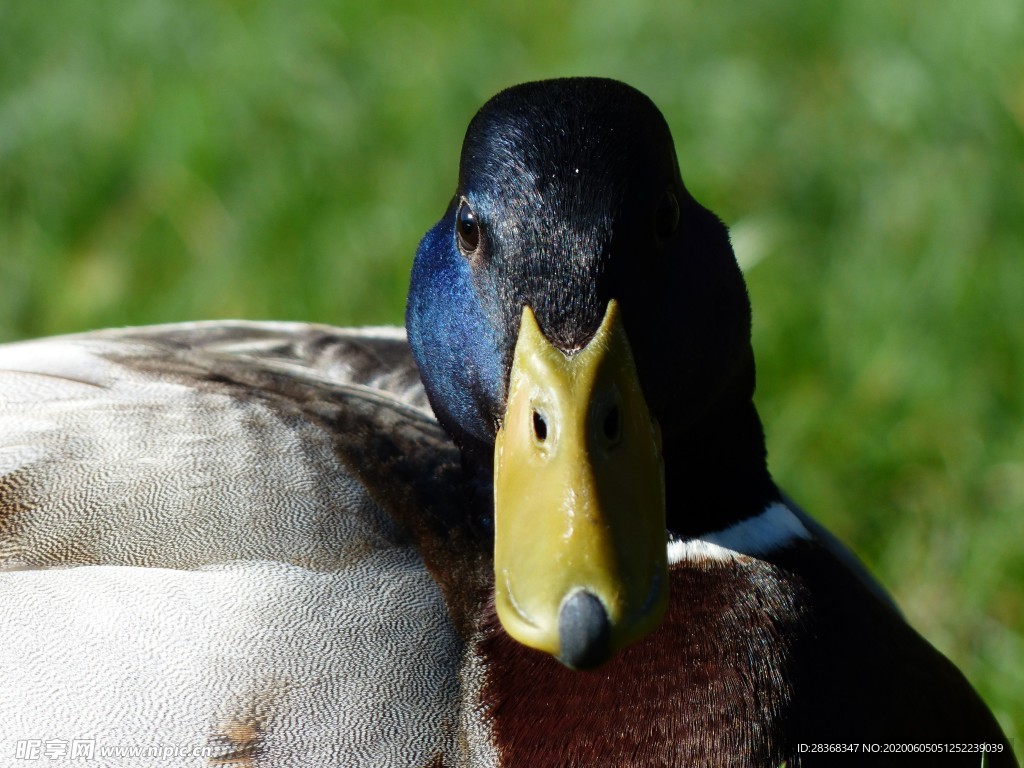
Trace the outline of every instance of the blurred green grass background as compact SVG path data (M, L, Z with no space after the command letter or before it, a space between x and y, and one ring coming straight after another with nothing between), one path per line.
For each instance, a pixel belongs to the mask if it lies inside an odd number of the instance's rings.
M412 252L454 190L458 150L467 121L487 96L517 81L573 74L600 74L625 80L647 92L664 111L676 138L684 177L695 196L729 222L753 297L761 408L775 477L802 503L853 546L892 590L915 626L966 671L1019 746L1024 733L1024 308L1024 4L1017 0L912 0L903 3L699 2L491 3L219 2L55 0L0 4L0 341L116 325L227 317L299 319L338 324L400 323Z

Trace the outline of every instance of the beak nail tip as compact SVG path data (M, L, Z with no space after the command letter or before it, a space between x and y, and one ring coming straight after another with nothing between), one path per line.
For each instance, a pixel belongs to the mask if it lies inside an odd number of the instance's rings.
M568 596L563 602L559 611L559 658L562 663L574 669L591 669L605 662L610 657L611 643L611 628L609 618L604 606L596 596L585 590L579 590Z

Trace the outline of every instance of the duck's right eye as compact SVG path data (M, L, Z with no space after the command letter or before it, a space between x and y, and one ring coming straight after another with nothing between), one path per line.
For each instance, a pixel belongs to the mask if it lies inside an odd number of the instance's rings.
M456 239L463 254L468 256L476 253L480 245L480 226L475 213L464 198L460 203L456 216Z
M661 198L656 211L656 229L658 237L666 239L672 236L678 228L680 217L679 205L675 194L669 189Z

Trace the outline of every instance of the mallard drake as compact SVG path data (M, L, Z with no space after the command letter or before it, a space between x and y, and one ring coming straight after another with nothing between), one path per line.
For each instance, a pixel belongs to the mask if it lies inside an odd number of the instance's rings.
M90 754L106 765L137 765L156 755L167 765L566 766L827 765L845 748L859 764L904 765L907 755L863 752L919 744L934 765L978 766L980 754L947 752L946 744L988 745L990 766L1014 765L1007 739L962 674L913 630L852 554L784 496L768 474L761 424L752 402L754 371L748 297L723 224L693 199L682 183L669 129L652 101L629 86L606 79L573 78L520 85L497 94L473 118L464 141L457 189L442 218L422 239L413 265L405 332L279 323L198 323L114 330L7 345L0 350L0 664L0 761Z

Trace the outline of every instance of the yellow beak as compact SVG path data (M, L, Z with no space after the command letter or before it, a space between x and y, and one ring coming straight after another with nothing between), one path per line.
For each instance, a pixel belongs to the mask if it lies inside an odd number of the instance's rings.
M598 331L586 347L567 357L543 336L531 309L524 307L512 368L506 412L495 445L495 583L497 614L507 632L521 643L553 655L572 668L595 667L654 629L661 621L668 603L663 463L660 430L648 411L616 302L611 301Z

